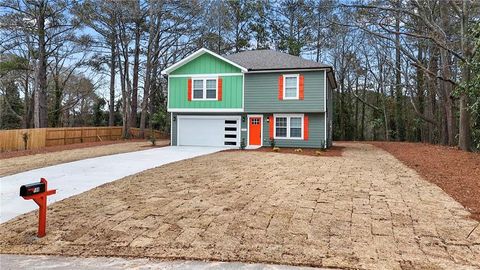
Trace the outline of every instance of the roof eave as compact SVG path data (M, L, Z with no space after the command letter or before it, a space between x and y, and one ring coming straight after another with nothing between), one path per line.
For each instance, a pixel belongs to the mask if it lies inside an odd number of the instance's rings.
M288 71L307 70L320 70L333 69L332 67L328 66L324 67L304 67L286 68L275 68L259 69L255 69L249 68L248 71L253 73L256 72L272 72L276 71L280 72L284 71Z

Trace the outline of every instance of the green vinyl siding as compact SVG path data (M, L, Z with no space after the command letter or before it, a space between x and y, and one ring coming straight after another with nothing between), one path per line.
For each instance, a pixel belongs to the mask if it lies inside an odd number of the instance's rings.
M275 139L276 146L281 147L287 147L310 148L320 148L322 140L325 142L325 122L324 113L311 113L303 115L308 116L309 120L309 126L308 130L309 136L308 140L290 139ZM270 146L270 137L269 124L267 121L268 117L273 115L271 114L264 114L263 142L263 146Z
M169 74L174 75L199 74L205 74L228 73L240 73L241 71L240 69L212 55L208 53L205 53L200 56L178 68Z
M168 100L170 109L207 109L211 108L218 109L242 109L243 97L242 91L243 85L243 75L239 76L221 76L222 80L222 101L212 100L196 100L188 101L188 87L187 85L189 77L169 77L169 98Z
M274 113L301 112L324 112L325 78L324 71L298 71L300 72L266 73L249 73L245 74L245 112L252 113L266 113L270 112ZM278 77L284 74L300 74L304 76L304 100L279 100L278 95Z

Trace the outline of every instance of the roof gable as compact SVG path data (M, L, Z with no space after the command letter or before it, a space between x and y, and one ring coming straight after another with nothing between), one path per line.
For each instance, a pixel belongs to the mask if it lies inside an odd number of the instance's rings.
M190 74L194 73L198 74L221 73L247 72L247 69L240 65L215 53L208 50L204 48L202 48L161 72L164 74Z

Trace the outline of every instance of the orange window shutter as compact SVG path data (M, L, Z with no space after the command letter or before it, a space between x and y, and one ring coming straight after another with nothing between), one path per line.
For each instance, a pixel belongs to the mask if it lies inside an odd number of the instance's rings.
M300 100L304 100L304 77L305 76L301 75L299 77L299 98Z
M279 100L283 100L283 75L280 75L278 78L278 98Z
M189 78L187 83L188 93L187 92L188 101L191 101L192 99L192 80L193 79Z
M274 121L273 116L269 116L269 133L270 139L273 139L274 137Z
M222 101L222 79L220 76L218 79L218 101Z
M308 131L309 121L308 116L304 116L304 140L308 140L309 135Z

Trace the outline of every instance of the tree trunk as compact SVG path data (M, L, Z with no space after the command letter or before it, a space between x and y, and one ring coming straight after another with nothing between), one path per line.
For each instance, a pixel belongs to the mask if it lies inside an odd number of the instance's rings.
M419 67L417 67L416 72L416 85L418 101L418 109L420 114L425 115L425 90L424 75L424 71ZM415 140L425 142L427 141L426 136L427 132L427 128L428 122L422 121L419 128L415 135ZM419 61L423 63L423 51L424 49L422 43L418 42L418 48L417 57ZM413 99L413 91L411 94Z
M129 84L127 77L128 75L128 58L125 59L124 66L122 67L121 65L120 56L118 56L119 60L118 62L119 64L119 68L121 81L122 99L122 123L123 121L122 130L122 137L125 138L129 138L130 134L129 133L129 116L130 118L129 111L130 105L129 101L130 99L129 94L127 89Z
M137 127L137 118L138 96L138 89L139 75L140 53L140 49L141 43L140 45L141 31L141 22L137 20L135 30L135 45L134 52L133 75L133 80L132 95L131 106L130 127Z
M397 12L395 20L395 26L396 30L395 39L395 55L396 53L395 62L395 111L396 135L396 139L400 141L405 141L405 126L403 112L403 97L401 81L401 62L400 33L399 35L400 29L400 12ZM397 6L399 9L401 4L400 0L397 0Z
M358 135L359 120L358 118L359 110L358 103L358 99L356 99L355 102L355 118L354 135L354 140L358 140L359 136ZM358 95L358 87L359 89L358 75L355 82L355 93L357 97Z
M47 66L45 36L45 20L46 4L44 1L40 1L38 5L37 23L38 47L38 58L36 68L36 79L35 81L36 85L34 101L35 105L34 120L34 128L42 128L47 127L47 103L46 99L47 83Z
M443 80L440 83L443 101L445 119L447 124L446 129L447 143L451 146L455 145L455 139L457 132L456 122L455 111L454 103L452 95L453 89L453 83ZM451 53L442 47L440 50L441 68L441 72L444 79L448 80L452 80L451 57ZM451 26L451 14L448 8L448 5L444 4L446 5L441 5L439 10L441 19L441 26L446 32ZM445 45L449 43L447 39L444 35L439 35Z
M384 121L385 129L385 139L386 141L390 141L390 134L388 126L389 126L388 119L387 111L385 101L384 99L383 104L384 105L383 108Z
M462 80L467 89L462 89L460 96L460 111L459 134L459 147L463 150L467 151L471 151L471 138L470 117L470 113L468 107L468 97L467 93L471 90L469 89L470 83L470 70L469 63L464 63L461 66L462 76ZM461 32L461 45L464 56L466 59L470 59L471 57L470 43L468 37L466 37L466 31L468 20L469 14L469 10L467 7L467 1L462 1L462 9Z
M436 111L438 82L436 77L430 75L427 82L428 84L428 93L429 99L428 97L429 102L426 103L426 114L427 118L431 119L435 119ZM432 46L430 46L429 65L429 69L431 72L431 74L438 74L438 50ZM438 138L435 138L435 127L432 123L428 123L428 141L431 143L435 142L438 143ZM446 124L441 121L440 127Z
M29 91L29 72L25 72L24 89L24 107L25 107L23 124L24 124L22 128L29 128L31 127L30 123L31 117L30 119L31 111L31 104L32 104Z
M365 105L366 104L362 103L362 110L361 125L360 136L360 140L364 141L365 139ZM366 100L367 82L367 74L365 74L363 89L362 94L362 99L365 100Z
M452 95L453 87L452 83L447 81L439 81L442 95L444 110L445 119L447 124L445 129L446 133L447 144L451 146L455 145L456 125L456 121L454 104ZM449 55L447 51L442 48L440 53L442 65L442 74L444 78L451 80L452 78L452 73L450 68L450 64Z
M115 59L116 55L116 47L114 37L115 39L115 33L113 33L113 36L110 42L110 86L109 109L109 126L114 126L115 110L115 79L116 73L115 71L116 67L116 63Z
M117 56L121 82L122 100L122 138L130 138L130 109L131 91L129 73L129 62L128 41L126 35L126 31L125 27L122 22L119 22L119 33L118 31L116 46L117 44ZM122 57L123 55L123 67L122 64Z
M468 110L468 98L466 94L465 93L461 93L460 100L460 114L459 137L459 145L460 149L467 151L471 151L471 136L470 131L471 133L470 126L470 113Z
M150 93L151 82L152 66L152 61L154 56L154 52L156 52L156 46L153 46L154 43L157 44L156 39L157 41L155 30L155 22L154 18L155 14L154 9L154 5L157 3L150 3L149 12L150 21L149 24L149 37L147 46L147 50L146 69L145 74L144 89L143 100L141 106L140 128L140 132L139 136L144 139L145 133L146 119ZM161 31L158 28L157 31Z
M58 70L55 70L55 74L53 74L54 84L54 105L52 119L51 118L51 123L53 127L57 127L61 125L60 121L61 111L62 90L60 86L59 77L60 75Z

